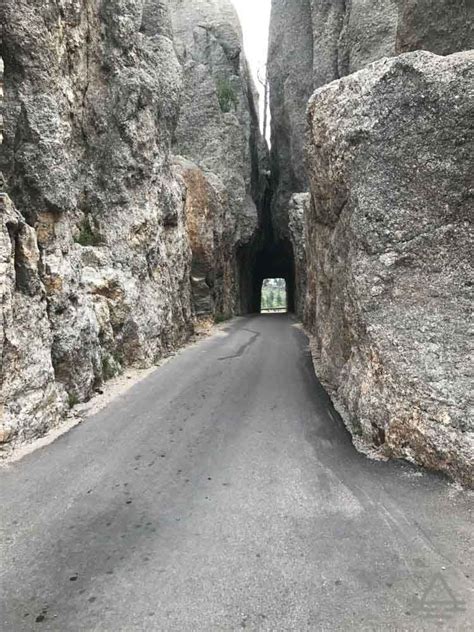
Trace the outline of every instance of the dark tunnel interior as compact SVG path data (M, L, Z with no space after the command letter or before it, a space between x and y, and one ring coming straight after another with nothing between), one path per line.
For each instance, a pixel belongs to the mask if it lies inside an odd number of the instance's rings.
M265 238L255 245L242 247L239 253L241 308L242 313L259 313L261 309L261 295L263 281L268 278L282 278L286 281L287 297L287 306L288 312L295 312L295 272L293 250L291 243L285 239L274 240L271 233L266 233Z

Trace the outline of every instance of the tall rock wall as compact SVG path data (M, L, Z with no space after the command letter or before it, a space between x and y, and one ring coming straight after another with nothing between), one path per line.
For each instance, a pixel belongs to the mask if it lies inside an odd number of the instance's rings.
M288 205L292 194L307 191L308 187L305 166L304 143L306 124L305 113L308 101L313 91L313 34L311 6L309 0L293 0L289 3L282 0L273 0L272 5L267 73L270 86L271 132L271 163L273 186L273 206L272 213L274 227L277 233L286 236L288 223Z
M171 1L176 50L184 71L184 93L180 119L174 137L173 149L188 191L187 214L193 254L192 269L194 303L198 312L228 315L246 310L240 290L239 251L255 242L261 222L261 208L266 185L265 175L266 147L259 131L258 100L244 53L240 22L230 0L199 0L191 2Z
M10 237L3 242L10 272L6 290L8 319L2 358L3 424L19 439L33 437L57 421L51 411L89 398L100 384L126 365L148 366L169 349L182 342L190 332L189 246L186 238L182 188L172 173L169 148L179 112L181 72L170 34L170 25L163 2L79 1L36 3L15 0L2 3L5 110L4 140L1 163L7 190L17 209L13 224L11 203L4 205L2 221ZM37 361L37 328L41 328L41 361ZM149 21L147 11L158 11L160 19ZM38 307L29 311L29 303Z
M289 201L293 193L307 191L308 185L304 163L305 113L308 100L314 90L334 80L352 73L385 56L391 57L406 52L422 49L443 55L474 48L474 3L469 0L272 0L272 9L268 66L270 86L272 121L272 167L275 193L273 205L274 221L278 231L287 234Z
M253 239L258 226L256 204L259 155L252 160L255 104L247 89L250 83L240 45L240 30L234 14L226 7L212 36L217 2L202 3L203 15L197 15L197 2L187 19L206 23L205 10L211 13L208 41L183 55L183 34L177 24L181 3L164 0L72 0L32 3L27 0L6 0L1 7L3 38L1 54L5 63L5 130L0 162L6 189L1 201L0 279L2 315L0 440L19 441L37 436L60 421L71 404L88 399L102 383L128 365L149 366L190 336L195 313L233 312L239 308L235 254L239 242ZM239 100L235 112L221 113L216 90L199 101L198 92L212 89L209 79L213 65L233 60L231 80ZM195 280L202 266L208 285L219 285L218 301L205 295L206 309L200 309ZM202 81L197 81L188 65L199 54L210 56L194 63ZM192 40L193 25L187 31Z
M430 468L439 469L468 484L474 484L474 428L471 392L472 368L470 364L469 321L472 305L473 265L472 184L474 52L467 52L445 57L419 52L377 62L368 68L316 91L310 102L308 160L312 200L307 216L308 304L307 320L314 335L317 371L354 435L370 445L378 446L382 454L409 459Z
M386 455L403 456L470 482L472 465L466 373L466 291L462 278L470 255L466 245L467 209L466 155L461 150L471 138L467 122L468 85L462 74L471 72L468 58L446 61L428 55L372 66L373 62L420 49L443 55L474 48L474 4L469 0L272 0L269 61L272 125L273 221L277 231L291 241L295 258L296 309L315 336L318 372L359 443L378 447ZM307 97L320 87L311 104L309 148L305 151ZM416 116L426 123L416 133ZM311 200L304 198L311 184ZM363 73L343 79L365 68Z

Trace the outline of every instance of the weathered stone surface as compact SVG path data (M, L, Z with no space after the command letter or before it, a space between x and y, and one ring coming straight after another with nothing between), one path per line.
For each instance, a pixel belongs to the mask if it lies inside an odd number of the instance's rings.
M474 54L470 51L443 58L422 51L380 61L359 72L316 91L309 105L308 161L312 198L307 214L308 305L307 322L314 334L318 373L354 435L389 456L406 458L430 468L441 470L465 483L473 485L474 431L471 400L472 360L468 349L473 277L472 184Z
M55 380L54 370L51 358L52 335L47 313L46 291L41 281L38 267L40 258L34 230L27 224L4 193L0 198L0 325L2 334L0 338L0 445L9 442L15 437L27 439L58 423L67 408L66 392Z
M305 230L305 218L308 212L308 206L310 203L310 197L309 193L294 194L290 200L288 211L288 230L294 257L295 293L295 298L294 305L295 313L302 321L304 318L304 314L306 299L306 270L307 266L306 253Z
M428 50L443 56L458 51L474 49L474 3L470 0L438 0L434 2L430 0L398 0L398 23L396 45L397 54L419 49Z
M273 182L273 224L278 234L287 236L289 199L293 193L308 191L308 186L304 161L304 140L306 127L305 114L308 101L314 90L313 83L313 40L311 7L309 0L294 0L290 1L274 0L272 6L268 60L268 79L270 84L271 134L271 163Z
M237 254L240 248L251 243L256 238L259 226L259 212L266 183L262 171L265 167L266 151L260 134L258 118L258 100L243 51L241 27L236 13L230 0L199 0L191 3L173 0L171 4L176 49L184 70L184 91L180 118L174 137L173 151L183 157L176 162L183 165L182 174L187 187L187 219L193 254L192 270L194 303L197 312L229 315L242 311Z
M306 191L308 186L304 165L305 112L308 99L316 88L354 72L383 57L421 49L444 55L474 48L474 2L468 0L273 0L268 67L271 90L272 132L272 168L275 181L275 193L273 207L276 228L281 234L287 235L289 201L293 193Z
M240 25L230 2L180 2L164 0L102 0L95 2L32 3L25 0L6 0L1 7L3 30L2 55L5 62L5 137L0 160L8 191L16 206L2 211L2 289L4 300L1 401L4 405L0 436L15 441L40 434L56 423L69 405L89 398L101 383L128 365L148 366L186 340L191 331L195 314L232 314L239 310L239 273L236 255L239 248L255 239L262 182L259 164L266 154L258 129L256 99L242 48Z
M192 324L189 284L189 252L185 229L182 188L170 170L170 145L179 110L181 71L166 22L153 25L145 20L154 9L165 19L164 2L120 1L85 3L70 0L59 5L7 1L2 7L4 21L3 54L5 65L5 137L2 165L10 194L30 226L35 227L40 253L40 274L44 289L52 340L50 350L56 378L66 389L72 402L90 397L97 385L128 364L146 366L186 338ZM30 283L26 268L20 283Z

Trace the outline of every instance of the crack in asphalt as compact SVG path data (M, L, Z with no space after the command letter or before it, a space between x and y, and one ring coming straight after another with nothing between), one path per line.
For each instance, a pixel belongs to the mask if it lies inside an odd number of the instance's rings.
M219 358L217 359L220 361L238 358L243 356L243 355L248 348L260 337L261 333L248 329L242 329L242 330L253 334L251 338L239 348L236 354Z

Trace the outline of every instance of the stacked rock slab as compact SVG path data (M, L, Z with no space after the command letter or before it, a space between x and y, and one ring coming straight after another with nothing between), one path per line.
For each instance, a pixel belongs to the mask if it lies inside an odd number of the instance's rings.
M379 447L381 454L408 459L429 468L441 470L471 486L474 481L474 426L471 393L472 369L469 341L469 324L472 305L473 268L472 185L474 52L439 57L423 51L377 62L362 71L317 90L310 101L308 159L312 201L307 214L308 306L307 320L314 335L317 374L326 386L351 431L365 443Z
M260 221L259 216L265 185L262 167L266 159L264 143L259 130L258 101L243 50L242 35L239 20L230 0L200 0L189 2L173 0L171 4L176 50L183 67L184 81L183 100L179 122L174 137L173 150L187 189L187 220L193 254L192 265L193 295L196 311L201 314L212 313L228 315L246 310L241 301L238 258L239 250L251 244L256 238Z

